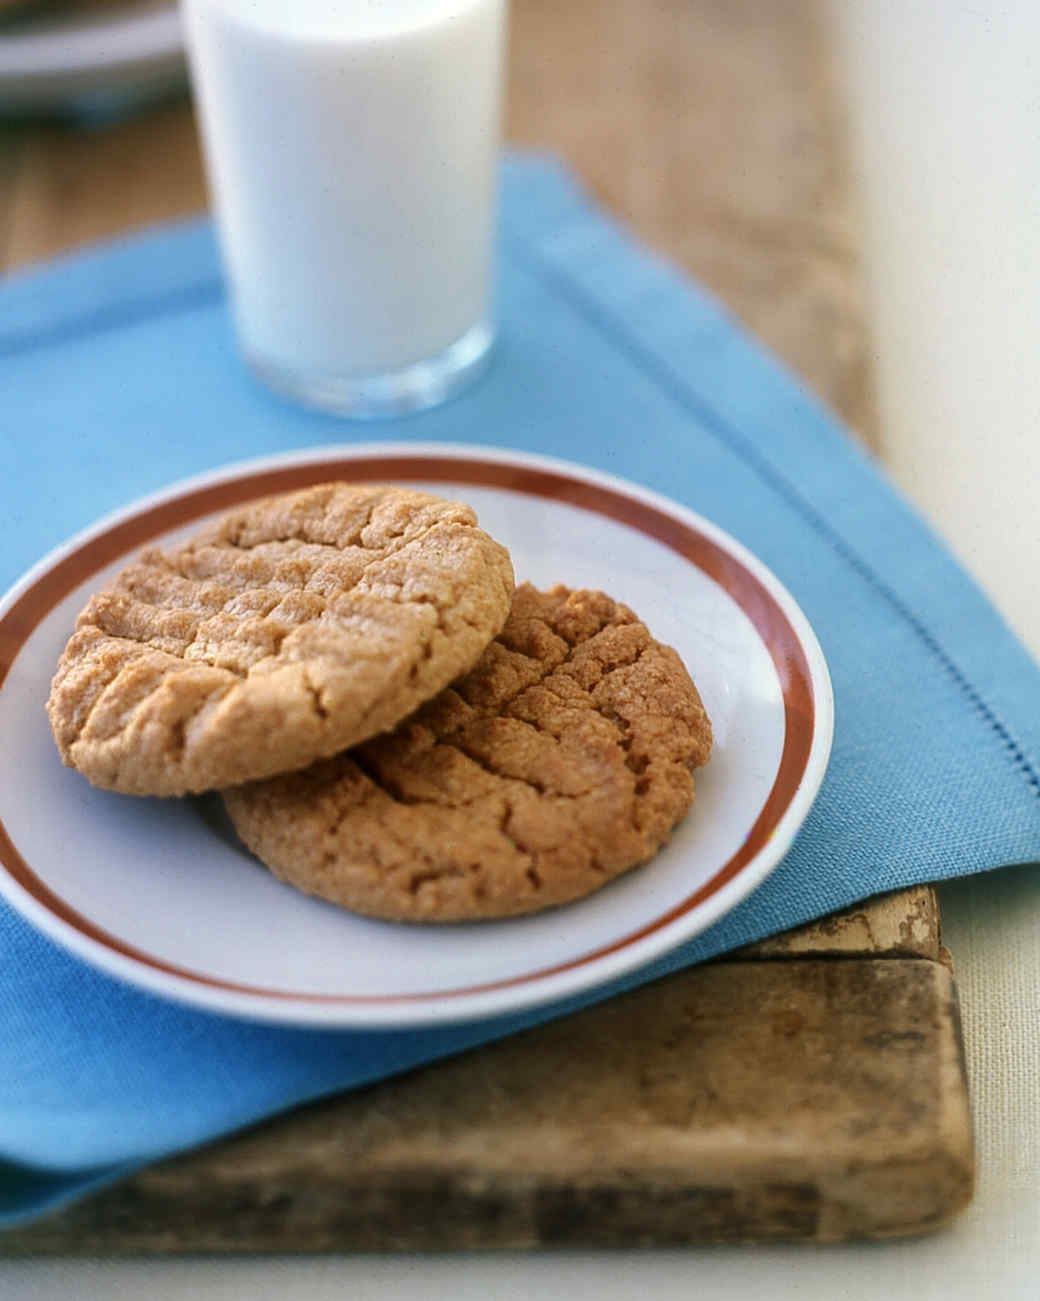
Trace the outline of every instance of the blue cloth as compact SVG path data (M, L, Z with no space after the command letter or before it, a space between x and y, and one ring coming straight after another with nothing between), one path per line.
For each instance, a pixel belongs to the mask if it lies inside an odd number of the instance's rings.
M809 819L780 868L741 906L699 938L598 997L890 889L1040 858L1040 672L975 587L835 422L707 296L595 210L561 169L546 160L514 157L505 168L500 298L503 333L497 364L479 385L441 409L397 421L356 426L284 405L251 382L235 352L211 229L204 221L161 230L9 280L0 289L0 586L5 586L55 544L96 517L183 476L249 456L334 442L406 439L482 443L551 453L625 476L702 512L750 546L789 587L815 627L831 667L838 726L829 773ZM282 1029L238 1022L164 1002L82 966L0 906L0 1216L13 1223L159 1158L311 1099L392 1074L568 1010L573 1004L480 1024L388 1033Z

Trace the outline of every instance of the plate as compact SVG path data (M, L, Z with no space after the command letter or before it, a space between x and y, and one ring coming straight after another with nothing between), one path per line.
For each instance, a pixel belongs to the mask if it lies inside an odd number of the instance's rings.
M833 712L828 672L816 638L792 598L764 565L720 529L676 504L618 479L554 459L438 443L341 447L246 463L186 482L102 521L39 563L0 604L0 739L11 762L0 795L0 891L31 923L87 961L150 992L228 1014L282 1023L394 1027L487 1017L577 995L643 965L705 929L748 895L781 860L819 788L829 755ZM712 760L698 772L695 807L657 857L587 898L556 910L514 920L434 926L405 925L362 919L278 882L237 844L216 796L178 800L139 799L96 790L59 760L44 711L53 668L86 597L146 544L174 542L241 501L333 478L400 483L471 503L485 529L510 548L518 580L602 589L634 608L658 639L677 647L695 680L714 725Z
M29 3L16 7L0 28L0 110L19 113L107 109L130 100L159 95L186 83L186 69L180 18L177 3L155 1L94 8L78 4L67 11Z

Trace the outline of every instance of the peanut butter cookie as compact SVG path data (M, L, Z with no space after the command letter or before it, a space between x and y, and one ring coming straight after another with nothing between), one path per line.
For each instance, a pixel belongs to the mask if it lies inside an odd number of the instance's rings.
M479 529L470 507L396 487L330 483L246 504L177 550L149 550L88 603L61 658L47 704L52 730L64 763L79 769L94 785L140 795L174 795L222 787L300 768L390 728L474 664L507 618L513 589L512 567L505 549Z
M708 761L712 729L695 686L676 652L658 643L630 610L600 593L556 588L542 594L526 584L517 589L506 625L472 670L388 734L300 772L224 792L224 802L241 839L279 878L361 914L392 920L431 922L499 917L532 912L580 898L655 854L692 805L694 789L692 769Z

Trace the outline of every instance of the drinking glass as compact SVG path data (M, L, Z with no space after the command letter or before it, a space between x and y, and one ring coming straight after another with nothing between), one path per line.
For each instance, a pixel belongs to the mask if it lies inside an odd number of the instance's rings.
M422 409L448 397L483 370L493 343L491 284L506 0L182 0L187 45L210 187L238 338L248 365L272 388L310 405L355 417Z

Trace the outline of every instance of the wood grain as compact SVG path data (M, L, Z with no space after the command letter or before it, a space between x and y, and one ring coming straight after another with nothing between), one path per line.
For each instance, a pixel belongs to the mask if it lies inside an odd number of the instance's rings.
M19 166L24 146L24 134L15 130L0 122L0 273L11 264L9 259L10 241L10 231L17 188Z
M859 245L834 67L815 4L802 0L521 0L514 4L508 130L513 142L560 152L598 198L629 221L639 235L702 280L860 434L876 447L876 420L859 269Z
M28 123L7 132L17 147L17 158L6 204L9 214L3 259L10 270L134 230L197 213L206 207L206 193L193 114L186 103L177 101L116 124L83 129L56 122Z
M853 957L867 955L872 957L919 958L945 962L949 958L941 943L939 912L935 892L931 886L918 886L877 897L859 906L774 936L739 951L733 957L743 959L817 957Z
M150 1170L36 1225L0 1237L0 1253L17 1254L208 1251L308 1251L624 1245L788 1239L820 1242L917 1234L945 1224L972 1196L973 1158L952 978L941 964L911 960L714 963L456 1059L362 1091Z

